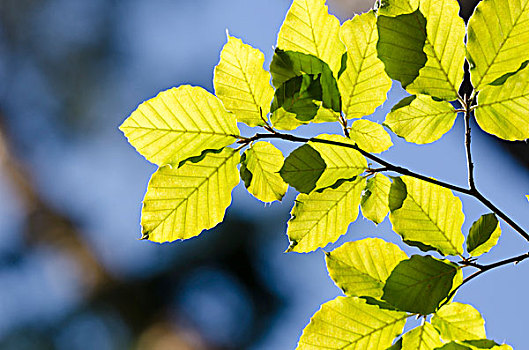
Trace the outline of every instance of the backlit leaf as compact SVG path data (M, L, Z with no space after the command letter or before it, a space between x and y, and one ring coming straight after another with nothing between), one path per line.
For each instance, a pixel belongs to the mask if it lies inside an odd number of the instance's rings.
M347 62L345 71L340 77L338 84L342 98L343 110L348 119L361 117L372 114L378 106L382 105L392 84L391 80L385 72L384 65L377 57L377 51L378 33L376 25L376 17L373 11L364 14L358 15L343 24L340 33L340 37L347 47Z
M238 152L230 148L226 148L219 152L213 152L186 162L179 168L167 166L161 168L152 176L143 202L142 217L141 221L143 237L156 242L164 242L187 239L196 236L206 229L212 228L223 220L226 208L231 204L231 191L239 182L239 176L237 166L240 157Z
M389 193L391 185L391 181L387 177L380 173L379 173L367 180L367 185L362 196L361 207L363 216L377 224L381 223L389 212Z
M476 121L483 130L506 140L523 140L529 138L529 67L526 67L516 74L508 78L503 85L497 86L490 85L484 86L478 97L479 104L475 112Z
M419 0L382 0L381 5L378 11L379 15L388 16L394 16L411 13L418 9L419 5Z
M426 315L435 312L441 302L447 298L452 288L453 282L457 272L457 268L451 263L438 260L430 256L413 255L410 259L401 261L390 274L383 289L383 293L382 300L384 300L401 310Z
M382 297L382 289L387 278L391 272L400 261L407 259L407 255L395 244L389 243L377 238L369 238L361 240L346 243L340 247L326 254L326 261L329 274L338 287L342 289L346 295L353 296L370 296L376 298Z
M275 112L277 109L282 108L287 112L295 114L296 118L304 122L314 119L320 106L314 101L322 99L322 87L319 80L319 77L313 75L303 74L303 75L295 77L287 81L276 90L271 108L271 112Z
M270 84L270 74L263 69L264 57L262 52L244 43L239 39L228 35L228 41L222 49L220 63L215 67L214 78L214 83L216 96L223 101L225 108L234 113L238 121L245 123L250 126L264 125L264 119L269 111L274 92Z
M432 325L434 325L440 333L442 338L446 341L457 340L477 340L486 338L485 327L485 322L479 312L470 305L459 303L453 303L442 306L434 315L431 320Z
M389 149L393 144L390 136L384 129L382 125L365 119L353 121L350 130L350 138L363 150L370 153L380 153Z
M496 245L501 235L501 228L495 214L491 213L482 216L475 222L473 224L470 230L467 240L467 250L471 256L478 256L487 252Z
M405 89L412 94L425 94L449 101L457 99L459 87L463 80L463 67L465 56L465 50L464 39L467 31L463 20L459 15L459 6L457 0L420 0L420 10L427 22L426 29L427 36L424 51L428 57L426 64L419 72L419 76Z
M459 343L454 342L450 342L440 347L436 348L436 350L472 350L471 348L465 345L463 345Z
M364 172L367 167L367 161L359 152L351 148L317 142L309 141L309 145L319 153L325 163L325 168L321 176L317 181L316 188L321 189L332 185L341 179L350 179ZM354 145L349 139L339 135L319 134L316 139L338 142L351 145Z
M439 139L453 127L457 114L454 108L450 103L443 101L436 101L429 96L425 95L412 96L407 97L394 107L386 117L384 124L388 126L393 132L407 141L419 144L424 144L433 142Z
M284 161L283 155L279 149L267 142L256 142L244 154L244 162L242 159L240 164L244 164L246 170L252 174L250 183L246 186L249 192L258 199L264 202L270 202L282 199L287 190L288 186L281 177L279 173Z
M322 305L320 310L315 313L309 324L304 330L297 347L298 350L335 349L350 349L385 350L391 346L393 339L401 333L404 327L407 315L401 312L381 309L376 306L366 304L364 300L353 297L339 297Z
M487 349L496 350L512 350L512 347L506 344L501 344L501 345L491 340L486 339L482 339L480 340L476 340L462 341L461 343L465 345L470 347L473 350Z
M239 134L235 118L231 113L227 112L221 102L217 98L201 88L185 85L161 92L155 97L142 103L120 127L120 129L139 153L143 155L146 159L160 166L167 164L176 165L188 158L198 156L204 151L210 149L219 149L234 142L234 136Z
M461 230L464 219L461 201L448 189L420 180L407 176L403 176L400 181L394 181L390 191L395 191L399 193L405 191L406 196L399 208L391 211L390 218L394 231L401 235L407 244L416 246L425 251L433 249L444 255L462 255L464 238Z
M468 23L468 39L467 50L470 63L472 84L477 91L482 90L488 84L507 73L516 71L527 58L527 52L529 52L529 0L508 1L502 0L484 0L479 3Z
M315 149L306 143L295 150L286 158L282 167L279 173L284 181L302 193L309 193L316 188L316 184L318 180L322 175L326 167L325 161Z
M328 64L333 72L338 73L340 69L342 55L345 51L345 47L341 42L339 38L340 22L336 17L328 13L328 9L324 0L294 0L288 12L278 35L277 47L283 50L291 50L313 55L319 58Z
M335 242L340 236L345 234L350 223L356 220L359 212L359 206L364 183L363 178L359 178L354 180L344 182L336 188L330 188L326 189L321 192L313 192L307 195L302 193L297 198L291 213L292 216L288 223L287 234L290 241L290 245L287 251L302 252L309 252L325 246L329 243Z
M439 334L431 324L426 321L424 324L406 333L403 337L403 349L408 350L433 350L442 345L442 343L439 338Z

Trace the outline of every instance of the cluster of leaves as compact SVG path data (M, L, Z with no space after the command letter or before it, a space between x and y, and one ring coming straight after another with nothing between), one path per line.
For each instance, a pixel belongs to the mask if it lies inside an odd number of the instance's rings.
M529 139L529 70L526 54L529 50L529 0L482 0L466 27L460 16L456 0L388 0L377 2L375 9L342 23L329 13L324 0L294 0L278 35L277 45L269 72L263 68L264 54L229 34L214 75L215 96L199 87L181 86L163 92L140 105L120 127L136 150L160 168L151 178L142 206L142 238L162 242L192 238L221 222L231 201L231 191L242 179L249 193L265 203L282 199L290 185L299 192L286 230L291 244L287 251L310 252L336 241L357 218L361 214L378 225L388 215L394 230L406 243L425 252L436 251L442 258L419 255L407 256L398 246L379 239L368 239L347 243L326 255L329 274L346 295L322 305L302 334L297 349L511 349L486 339L483 317L471 306L451 301L463 280L462 269L497 244L501 231L495 213L484 215L475 222L466 238L461 229L465 219L461 202L450 189L414 176L386 177L382 172L396 169L369 169L366 157L377 160L372 153L382 153L392 146L391 137L384 127L410 142L424 144L437 140L452 127L458 114L473 115L483 130L506 140ZM385 100L394 79L411 94L394 106L382 125L362 118L373 113ZM321 135L306 140L283 132L308 123L335 122L342 124L345 135ZM262 139L278 139L304 143L286 157L272 144ZM465 59L469 61L473 95L460 97L457 91L463 79ZM401 336L408 317L423 316L423 324ZM266 130L249 137L240 135L237 122ZM452 261L449 256L459 257L463 262ZM464 108L453 107L458 100Z

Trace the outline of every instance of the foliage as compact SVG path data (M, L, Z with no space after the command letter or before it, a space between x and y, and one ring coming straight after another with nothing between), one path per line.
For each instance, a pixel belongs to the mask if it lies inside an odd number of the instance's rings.
M138 152L160 167L149 183L142 210L142 238L157 242L187 239L220 223L240 176L249 192L263 202L281 201L289 186L299 191L287 229L290 245L287 251L310 252L336 241L361 214L378 225L388 215L394 231L400 235L404 243L418 248L428 254L407 256L398 246L378 239L355 240L325 254L329 275L345 295L322 305L303 332L297 349L510 349L486 338L483 318L472 306L452 301L459 287L487 270L529 258L529 253L487 265L478 264L477 259L497 244L501 233L498 217L529 241L529 234L481 194L475 185L470 147L470 118L474 116L481 129L507 141L529 139L529 71L527 54L529 39L529 0L482 0L465 28L456 0L378 0L374 9L342 23L329 13L324 0L294 0L281 28L269 73L263 68L264 54L229 34L214 75L215 96L198 87L183 86L165 91L140 105L120 128ZM437 180L390 163L373 154L385 152L393 145L387 129L411 143L422 144L434 142L450 130L459 115L465 119L469 187L461 187ZM394 106L382 125L363 118L383 104L394 79L411 94ZM453 191L472 196L492 212L476 220L466 237L461 228L465 220L460 200ZM334 122L341 124L344 135L318 135L307 139L284 133L307 123ZM465 58L470 64L470 76L475 90L468 96L460 96L458 91L463 79ZM304 143L285 158L279 149L264 139ZM240 134L236 122L265 130L246 137ZM407 318L423 317L423 324L402 335ZM463 268L478 270L463 280ZM365 158L382 166L373 169Z

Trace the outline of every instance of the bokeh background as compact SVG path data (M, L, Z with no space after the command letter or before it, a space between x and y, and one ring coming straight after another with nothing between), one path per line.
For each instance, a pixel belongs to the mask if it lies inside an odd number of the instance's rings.
M284 233L295 193L290 190L283 202L265 206L246 193L241 183L234 191L234 199L223 224L189 241L161 245L139 240L141 202L149 177L156 170L130 147L117 127L141 101L153 97L159 91L182 84L200 85L212 92L213 70L226 39L225 30L264 51L269 65L278 30L291 0L249 1L245 0L0 0L0 229L0 349L116 350L121 349L155 350L182 349L294 349L302 330L320 304L341 294L326 274L322 250L311 254L283 254L289 243ZM476 306L486 318L489 337L512 345L517 349L529 349L525 320L529 310L527 299L529 263L494 270L465 286L455 298ZM473 124L473 145L479 188L524 227L529 227L529 205L522 194L529 193L528 148L526 143L505 143L483 133ZM416 147L393 136L395 147L383 155L387 159L432 176L461 185L467 183L462 120L457 120L454 129L433 145ZM376 227L361 217L337 243L375 235L394 242L401 242L387 221ZM504 224L501 242L482 262L494 261L527 251L527 244ZM328 0L331 11L343 20L372 7L372 0ZM462 198L467 219L464 231L487 210L470 198ZM387 101L370 119L381 122L393 104L406 95L396 84ZM294 133L340 132L335 126L321 125L315 128L303 127ZM462 0L464 17L469 15L477 1ZM277 143L286 154L295 146ZM408 253L418 252L406 247Z

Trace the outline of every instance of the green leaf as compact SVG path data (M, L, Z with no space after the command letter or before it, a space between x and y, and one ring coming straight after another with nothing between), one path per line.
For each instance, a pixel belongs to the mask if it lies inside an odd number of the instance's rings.
M494 85L496 86L503 85L508 79L509 78L515 75L520 71L526 68L529 63L529 61L524 61L521 65L516 71L512 72L506 73L489 84L490 85Z
M276 200L281 200L288 189L288 185L284 182L279 173L284 161L283 155L279 149L267 142L256 142L244 154L241 164L243 164L246 171L251 173L251 179L248 184L245 180L246 187L250 193L263 202L272 202Z
M249 45L245 44L239 39L228 35L228 41L223 48L221 54L220 62L215 68L213 80L217 97L222 101L226 109L234 113L238 121L246 124L252 126L264 125L264 119L269 111L274 92L270 84L270 74L263 69L264 57L263 53Z
M444 255L459 255L463 253L463 247L464 237L461 230L464 220L464 216L460 199L453 195L450 190L430 183L407 176L402 176L400 181L394 181L390 190L390 220L393 226L393 230L402 236L405 243L416 246L425 251L433 249ZM391 198L402 198L404 190L407 194L399 208Z
M479 312L470 305L459 303L453 303L442 306L434 315L431 320L432 325L434 325L440 333L442 338L446 341L459 340L478 340L486 337L485 328L485 322Z
M146 159L160 166L168 164L175 165L188 158L200 155L204 150L213 149L220 149L236 141L234 136L239 134L235 117L230 113L226 111L220 100L201 88L185 85L161 92L155 97L142 103L120 127L120 129L139 153L143 155Z
M435 312L441 302L447 298L452 288L453 282L458 270L452 263L438 260L430 256L413 255L410 259L402 261L396 266L389 276L383 289L383 293L382 300L384 300L401 310L426 315Z
M275 53L270 68L272 75L274 87L279 88L288 81L294 78L308 74L314 76L314 80L317 80L321 87L321 91L319 96L314 96L314 100L322 101L322 107L333 110L339 114L341 111L341 100L337 82L332 72L327 63L312 55L291 51L286 51L276 48Z
M344 113L348 119L357 118L372 114L378 106L382 105L392 85L391 80L385 72L383 63L377 58L377 49L378 33L376 25L376 17L374 11L356 16L342 25L339 36L347 48L347 62L345 71L340 77L338 84L342 98Z
M385 350L402 350L402 338L398 338L400 339L390 347L387 349Z
M420 10L427 22L426 27L426 41L424 47L424 51L428 57L426 64L419 72L419 76L405 89L412 94L427 94L448 101L457 100L459 87L463 80L465 52L465 46L464 42L466 31L464 21L459 15L459 6L457 0L421 0L420 5Z
M316 184L318 180L322 175L326 167L325 161L315 149L306 143L295 150L286 158L282 167L281 168L279 173L283 180L301 193L309 193L316 188Z
M500 138L511 141L516 140L523 140L529 138L529 67L526 67L514 75L507 79L503 85L497 86L488 85L484 86L478 97L479 104L475 111L475 117L478 124L483 130Z
M419 144L424 144L433 142L439 139L453 127L457 114L453 106L449 103L445 101L437 101L426 95L419 95L405 98L400 103L396 105L386 117L384 124L390 128L393 132L407 141Z
M384 16L394 16L411 13L417 10L419 6L419 0L382 0L381 5L378 11L378 14Z
M393 144L390 136L384 129L382 125L371 121L362 119L363 120L357 120L352 123L350 130L350 138L363 150L370 153L380 153L389 149Z
M379 39L377 45L377 54L379 59L384 63L386 72L390 78L400 81L404 89L418 77L420 69L424 67L427 61L427 56L423 49L426 43L426 20L420 11L416 9L413 13L401 15L395 17L377 16L377 27Z
M364 183L363 178L359 178L351 181L345 181L336 188L330 188L326 189L321 192L313 192L308 195L304 194L298 195L291 213L292 216L288 223L287 234L291 243L287 251L302 252L309 252L325 246L329 243L335 242L340 236L345 234L350 223L356 220L359 212L359 206Z
M478 256L487 252L496 245L501 235L501 228L495 214L491 213L482 216L475 222L473 224L470 230L467 240L467 252L472 256Z
M460 343L470 346L473 350L476 349L483 349L502 350L512 350L512 347L506 344L504 344L500 345L495 342L491 340L485 339L481 339L483 340L477 340L463 341Z
M393 339L401 333L404 327L407 314L400 312L381 309L376 306L366 304L362 299L351 297L339 297L322 305L320 310L315 313L309 324L304 330L296 349L301 350L330 349L357 349L384 350L391 346Z
M403 339L403 349L410 350L433 350L438 347L443 345L439 338L439 335L435 329L430 323L427 322L422 325L404 334Z
M144 199L141 219L143 238L158 242L164 242L191 238L200 234L203 230L212 228L223 220L226 208L231 204L231 191L239 182L239 176L237 166L240 157L238 152L230 148L225 148L220 153L212 152L207 153L202 160L196 159L188 161L179 168L167 166L161 168L152 176Z
M468 33L467 56L470 63L472 84L477 91L482 90L488 84L505 74L517 70L526 59L529 51L529 27L527 23L529 19L529 0L514 1L496 0L486 0L479 3L468 23Z
M455 342L451 342L446 344L441 347L436 348L436 350L473 350L469 347Z
M382 297L382 289L387 278L391 272L400 261L408 258L406 254L395 244L389 243L377 238L369 238L361 240L346 243L340 247L326 254L326 261L329 274L338 287L342 289L346 295L353 296L370 296L376 298Z
M334 16L329 14L324 0L294 0L288 12L278 35L277 47L286 50L296 51L316 56L328 64L333 72L338 73L341 65L341 58L346 49L339 39L340 21Z
M341 179L350 179L364 172L367 167L367 161L359 152L351 148L342 146L334 145L311 141L309 141L309 145L318 152L324 161L325 167L321 177L317 180L316 187L318 189L329 187ZM339 135L319 134L316 139L343 143L353 146L354 144L351 140Z
M276 110L271 114L270 120L274 128L280 130L293 130L302 125L306 124L307 122L302 121L296 118L296 114L288 112L284 108L280 108Z
M391 185L391 181L387 177L380 173L378 173L374 176L367 180L367 185L363 193L361 203L361 208L363 216L377 224L381 223L389 212L389 193Z
M315 100L322 100L322 87L320 83L319 77L312 75L305 74L300 76L297 76L287 81L276 90L271 107L271 113L282 107L286 111L295 114L296 118L304 122L314 119L318 111L319 107L315 102Z

